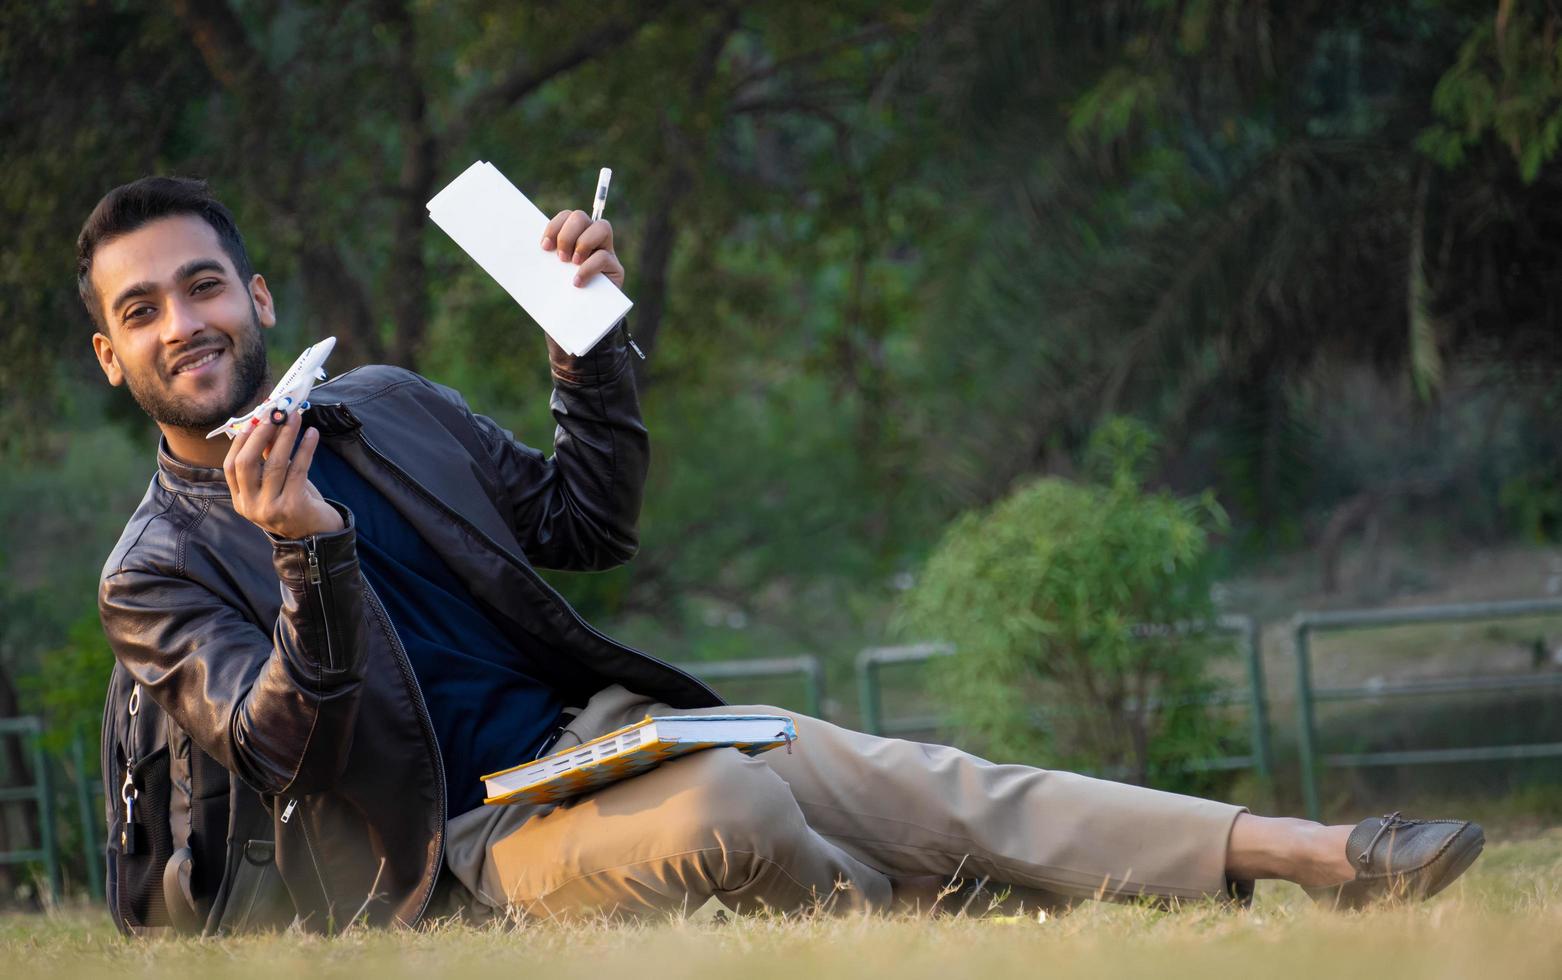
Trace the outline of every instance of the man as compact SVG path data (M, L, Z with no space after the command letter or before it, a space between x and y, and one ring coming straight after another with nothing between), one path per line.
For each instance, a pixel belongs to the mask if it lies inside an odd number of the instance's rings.
M122 922L241 929L275 871L287 889L287 910L311 929L354 921L414 924L427 914L436 887L468 905L547 915L650 912L697 907L713 895L734 909L926 909L948 878L980 879L1037 900L1150 895L1178 898L1245 895L1256 877L1288 878L1350 905L1393 888L1421 896L1444 888L1481 850L1481 828L1458 821L1368 820L1354 828L1255 816L1236 806L1022 766L992 764L952 748L876 738L799 716L796 748L752 758L724 749L695 754L557 807L482 807L478 776L658 712L730 712L700 681L590 628L533 568L604 569L632 557L648 451L627 352L616 333L580 358L551 345L555 454L546 458L466 406L458 394L397 367L358 367L314 389L310 410L222 442L204 433L257 404L267 387L262 335L278 318L266 281L253 271L232 217L201 182L152 177L110 191L87 220L78 243L78 288L97 326L92 345L109 383L126 386L163 432L156 477L104 569L99 605L118 662L106 716L105 767L125 775L108 808ZM574 211L555 216L539 246L578 266L578 283L598 274L623 283L611 226ZM167 716L162 727L145 720L147 699Z

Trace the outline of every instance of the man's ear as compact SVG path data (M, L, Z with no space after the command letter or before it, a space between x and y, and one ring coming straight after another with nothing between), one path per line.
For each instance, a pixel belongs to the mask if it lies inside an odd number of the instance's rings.
M276 314L273 299L265 280L263 276L257 273L252 276L248 288L260 323L263 328L270 328L276 326Z
M95 332L92 339L93 347L100 366L108 381L114 387L120 386L124 381L124 373L117 361L111 339L102 332Z

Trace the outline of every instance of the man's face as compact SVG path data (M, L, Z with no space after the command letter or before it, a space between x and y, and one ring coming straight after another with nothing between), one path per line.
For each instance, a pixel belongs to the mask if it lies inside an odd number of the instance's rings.
M275 325L274 307L263 279L257 275L249 283L241 282L214 229L198 216L180 215L156 220L97 247L90 272L106 328L92 339L101 366L112 385L127 384L135 400L160 425L193 430L208 430L249 409L257 400L267 372L261 329Z

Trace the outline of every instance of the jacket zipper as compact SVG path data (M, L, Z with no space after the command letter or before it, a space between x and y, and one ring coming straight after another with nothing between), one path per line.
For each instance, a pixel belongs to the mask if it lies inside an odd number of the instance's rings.
M416 490L430 503L504 558L541 588L561 607L566 610L575 622L593 636L610 645L641 657L682 677L710 695L718 705L726 703L711 687L687 672L652 655L607 636L585 621L571 605L529 565L521 561L488 535L450 508L374 447L360 432L356 437L368 452L400 477L403 481Z
M308 858L326 910L328 924L334 923L334 906L308 832L306 822L301 822L298 828L298 834L302 835L306 854ZM300 797L287 798L277 818L280 824L287 827L298 805ZM282 830L278 829L276 836L277 855L281 855Z
M115 729L111 722L111 708L113 703L112 687L105 699L100 732L100 765L104 787L105 800L113 801L115 797L115 767L111 763L117 761L117 753L111 751L115 740ZM126 723L126 742L134 736L133 725ZM105 875L104 883L105 893L110 885ZM116 664L116 668L124 670Z
M333 641L334 629L333 615L334 607L331 593L330 576L323 571L319 558L317 537L309 534L304 540L307 559L306 590L313 598L325 640L325 667L331 670L340 670L341 666L337 654L337 643Z

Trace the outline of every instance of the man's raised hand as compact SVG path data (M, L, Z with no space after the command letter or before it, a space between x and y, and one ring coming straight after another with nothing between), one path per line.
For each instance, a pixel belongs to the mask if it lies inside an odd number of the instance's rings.
M244 431L233 440L222 466L236 512L262 529L281 538L294 539L341 530L345 525L340 513L328 503L306 477L320 437L317 428L305 432L295 455L292 450L302 424L302 413L292 412L282 426L265 421Z
M555 250L561 261L572 262L578 266L573 284L583 287L592 276L600 272L621 289L624 285L625 272L614 251L612 225L605 219L592 222L588 214L580 210L560 212L551 219L546 227L541 245L544 250Z

